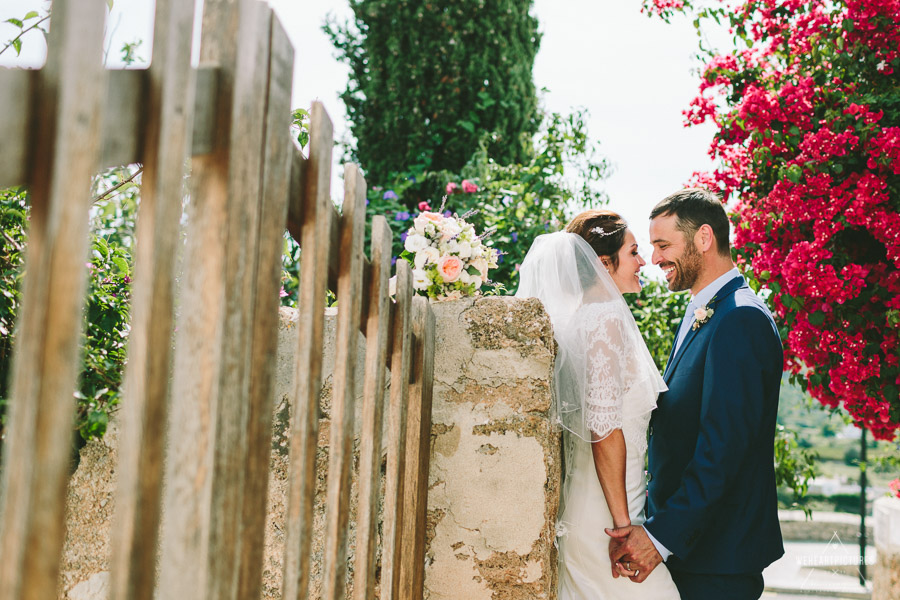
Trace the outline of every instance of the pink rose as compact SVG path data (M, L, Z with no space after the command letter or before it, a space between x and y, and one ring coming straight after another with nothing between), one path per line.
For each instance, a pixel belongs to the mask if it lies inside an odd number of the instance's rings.
M423 211L420 216L437 224L441 224L443 220L443 216L439 213L436 213L427 211Z
M427 202L423 201L418 204L418 207L419 211L430 211L431 208Z
M462 184L462 188L463 192L468 193L474 193L478 191L477 185L473 183L468 180L463 180Z
M446 189L446 193L449 194L447 195L452 194L458 190L458 186L455 182L451 182L447 184Z
M462 262L458 257L450 255L445 255L440 258L437 264L438 270L444 282L449 283L455 282L459 277L462 270Z

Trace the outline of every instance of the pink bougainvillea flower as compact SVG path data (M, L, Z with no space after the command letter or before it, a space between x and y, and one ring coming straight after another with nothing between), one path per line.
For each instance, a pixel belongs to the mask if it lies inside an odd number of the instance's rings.
M895 479L889 483L889 487L891 494L895 497L900 498L900 478Z
M427 202L423 201L418 203L418 207L419 211L430 211L431 209L430 205Z
M449 182L446 187L445 190L448 195L451 194L455 193L459 188L458 184L454 182Z
M477 185L472 182L468 180L462 180L462 188L463 192L468 193L474 193L478 191Z

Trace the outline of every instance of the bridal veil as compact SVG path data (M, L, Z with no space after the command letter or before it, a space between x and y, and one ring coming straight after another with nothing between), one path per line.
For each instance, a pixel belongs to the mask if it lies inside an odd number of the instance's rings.
M554 418L560 426L578 438L590 442L592 430L600 440L628 420L654 410L657 393L666 389L627 305L611 277L589 244L579 234L558 232L537 237L520 267L520 283L515 296L539 298L549 316L558 347L554 373ZM655 393L635 395L628 392L639 387L648 387Z

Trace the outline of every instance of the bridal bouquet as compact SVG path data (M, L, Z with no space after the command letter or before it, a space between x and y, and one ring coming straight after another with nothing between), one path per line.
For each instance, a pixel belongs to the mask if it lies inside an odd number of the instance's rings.
M474 227L459 216L446 213L423 211L413 219L413 225L406 233L404 244L405 251L400 256L413 264L413 283L414 289L434 300L451 300L474 295L488 279L488 270L497 267L498 251L481 243L488 233L476 235Z

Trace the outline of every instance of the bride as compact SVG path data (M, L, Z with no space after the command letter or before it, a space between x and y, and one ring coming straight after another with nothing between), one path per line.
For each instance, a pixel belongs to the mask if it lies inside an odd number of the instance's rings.
M620 215L608 210L591 210L576 216L564 231L537 237L520 267L519 297L538 297L550 317L558 347L554 376L556 419L563 429L564 479L557 530L560 563L559 600L590 599L676 599L680 597L668 571L661 564L641 585L615 573L609 557L609 540L603 529L642 524L644 519L646 434L651 411L655 408L658 393L667 389L654 364L622 294L640 292L638 272L645 263L638 253L635 238Z

